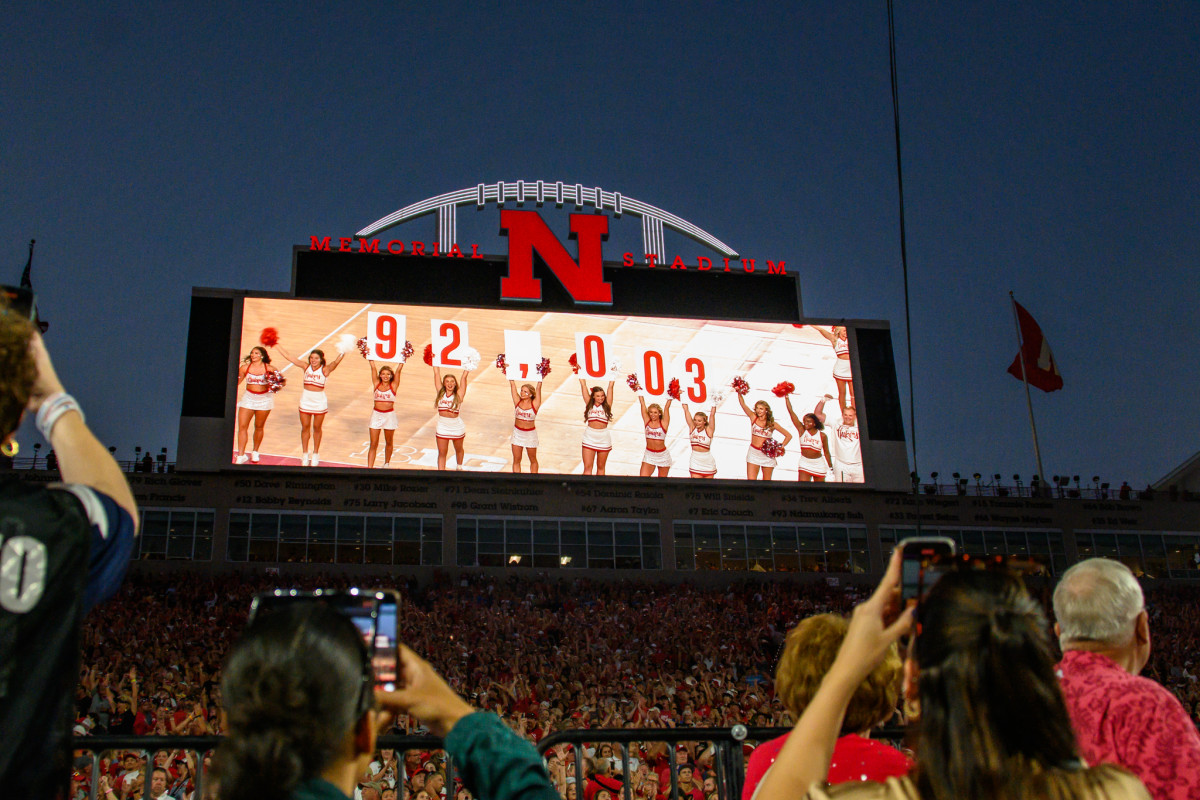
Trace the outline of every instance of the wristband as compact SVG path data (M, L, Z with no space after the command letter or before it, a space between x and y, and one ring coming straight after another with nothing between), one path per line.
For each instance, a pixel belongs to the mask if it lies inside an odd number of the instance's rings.
M72 410L78 413L83 420L83 412L74 397L64 392L59 392L48 397L41 405L36 413L35 422L37 428L44 438L49 441L54 426L63 415Z

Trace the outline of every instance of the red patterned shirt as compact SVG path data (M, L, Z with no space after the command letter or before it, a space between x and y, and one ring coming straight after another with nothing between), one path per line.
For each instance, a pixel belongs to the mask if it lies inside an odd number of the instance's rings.
M1125 766L1142 780L1155 800L1193 800L1200 797L1200 733L1177 698L1157 682L1128 673L1109 658L1095 653L1075 650L1066 652L1059 666L1059 673L1068 708L1084 759L1091 765L1107 762Z

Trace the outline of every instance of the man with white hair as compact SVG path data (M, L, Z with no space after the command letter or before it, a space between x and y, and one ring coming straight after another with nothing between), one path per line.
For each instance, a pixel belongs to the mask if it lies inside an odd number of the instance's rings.
M1126 565L1103 557L1082 561L1066 571L1054 592L1055 630L1064 654L1058 672L1082 755L1089 764L1116 763L1138 775L1156 800L1186 800L1200 797L1200 734L1178 699L1161 685L1139 675L1150 656L1150 632L1141 587Z

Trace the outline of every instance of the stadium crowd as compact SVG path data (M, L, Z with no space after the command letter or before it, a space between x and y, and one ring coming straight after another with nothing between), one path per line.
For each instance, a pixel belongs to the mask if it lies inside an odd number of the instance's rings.
M773 673L785 632L800 619L822 612L849 612L864 595L857 587L743 581L717 589L683 585L476 575L402 586L401 638L428 659L473 706L497 712L515 731L535 742L553 732L570 728L724 726L742 723L757 727L786 726L794 723L772 692ZM220 734L220 664L243 628L252 595L281 585L302 589L347 587L346 578L321 574L309 576L131 577L114 600L92 612L83 625L83 671L76 692L77 733ZM1149 589L1146 600L1154 633L1153 658L1144 673L1174 691L1195 719L1200 720L1197 607L1200 591L1189 586ZM106 785L117 799L145 796L187 798L196 765L185 751L156 754L150 794L143 795L147 767L135 753L105 764ZM400 778L416 800L436 800L452 792L438 754L381 752L364 781L363 798L388 798ZM666 792L666 747L632 748L629 780L637 798L652 800ZM715 791L712 749L693 742L678 750L681 784L694 800L708 800ZM602 745L586 763L585 800L618 800L620 760L608 761L612 745ZM560 747L549 765L557 786L566 800L575 800L573 751ZM423 733L413 722L401 716L393 733Z

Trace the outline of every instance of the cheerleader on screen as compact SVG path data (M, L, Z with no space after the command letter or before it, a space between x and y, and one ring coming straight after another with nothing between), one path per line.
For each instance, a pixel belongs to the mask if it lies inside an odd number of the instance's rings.
M515 380L510 380L510 389L515 408L515 419L511 442L513 461L513 472L521 472L522 451L528 451L531 474L540 472L537 457L538 437L535 424L535 419L541 404L541 380L535 386L527 383L518 388Z
M332 362L327 363L323 351L319 349L313 349L308 355L307 364L290 356L282 346L277 343L276 348L283 357L294 365L304 370L303 389L299 406L299 415L301 424L302 466L318 466L324 416L328 409L328 401L325 391L326 377L335 370L346 354L341 352ZM311 455L309 449L310 437L312 442Z
M274 403L274 395L268 388L268 374L277 371L270 363L270 358L265 348L255 345L239 367L238 382L246 381L246 390L237 405L238 447L237 464L251 463L259 463L259 449L263 440L265 423ZM249 425L254 420L253 448L249 459L246 455L246 447L249 436Z
M672 462L670 454L666 447L666 435L670 420L669 413L671 399L667 400L665 409L656 402L647 406L644 397L639 395L642 416L645 428L646 448L640 470L640 477L650 477L656 469L658 477L666 477Z
M613 390L614 382L610 381L606 390L598 386L589 388L584 379L580 379L582 395L586 403L584 417L587 426L584 431L582 446L583 474L604 475L606 462L612 447L611 431L607 429L613 417L610 398Z
M715 404L708 414L699 411L692 415L686 402L683 406L685 418L689 420L690 428L691 457L689 464L690 476L694 478L713 478L717 471L717 464L710 451L715 429Z
M834 349L836 360L832 375L837 385L839 402L839 406L843 408L854 403L852 377L848 339L848 331L845 325L834 325L830 332L819 326L813 326L815 330L830 342Z
M827 474L832 470L832 460L827 436L823 431L824 426L814 413L805 414L802 418L798 418L793 409L789 395L785 399L790 418L799 431L800 456L798 480L802 482L824 482Z
M770 480L774 469L777 465L776 459L767 456L762 450L763 441L772 437L776 430L784 436L782 444L786 445L793 437L788 431L776 423L769 405L766 401L757 401L752 410L748 407L743 396L738 394L739 402L745 414L750 418L752 435L750 446L747 452L747 479L754 480L758 478L761 469L762 480Z
M400 374L404 366L403 362L397 364L395 368L385 365L377 369L375 361L369 360L373 393L373 409L369 424L370 446L367 457L368 468L374 468L381 429L385 440L383 468L388 468L393 450L394 433L398 425L398 418L394 407Z
M438 453L438 469L445 469L449 444L453 442L456 455L456 469L462 470L464 458L465 425L459 417L460 407L467 388L467 371L463 371L460 379L450 374L443 376L440 367L434 367L434 379L437 392L435 404L439 417L436 429L436 441Z

